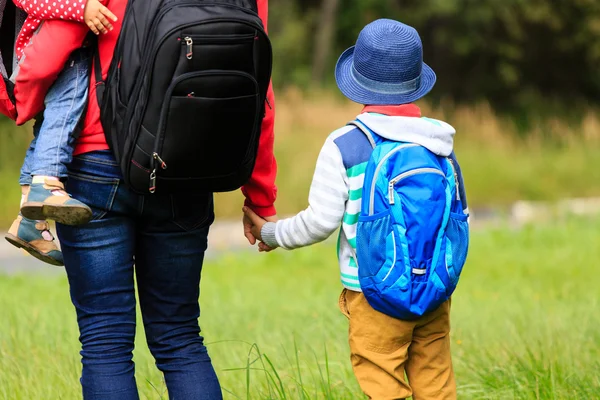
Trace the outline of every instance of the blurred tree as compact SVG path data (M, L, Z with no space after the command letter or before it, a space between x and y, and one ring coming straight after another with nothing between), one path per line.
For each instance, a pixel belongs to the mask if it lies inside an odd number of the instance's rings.
M543 106L547 103L565 104L577 101L600 104L600 0L343 0L271 0L271 32L276 54L275 79L277 85L291 85L329 84L333 79L333 66L340 53L355 42L358 33L365 24L382 17L393 18L414 26L420 32L425 48L424 60L438 73L438 83L432 94L433 98L449 97L459 102L490 101L493 105L510 110L528 108L534 103Z
M323 81L327 64L328 58L330 58L335 30L336 18L339 2L339 0L323 0L316 36L314 57L312 69L312 82L315 84L321 84Z

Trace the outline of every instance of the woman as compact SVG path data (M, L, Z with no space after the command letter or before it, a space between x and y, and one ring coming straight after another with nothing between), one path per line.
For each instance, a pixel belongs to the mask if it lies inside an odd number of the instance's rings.
M95 86L91 84L89 94L89 107L75 151L75 157L70 169L67 189L74 197L90 206L93 212L93 221L87 225L71 227L59 226L58 231L69 281L72 301L76 309L79 326L83 369L81 379L84 399L138 399L132 357L136 323L135 277L148 346L164 376L171 399L218 399L222 397L218 380L200 334L198 319L200 313L198 304L200 277L209 227L214 218L212 195L194 196L137 196L122 183L120 171L106 143L100 122ZM268 114L264 120L257 164L250 182L244 189L248 205L263 216L274 216L276 164L273 155L273 112L267 107ZM107 73L120 27L118 22L114 30L99 38L99 51L104 78ZM125 0L110 0L107 5L121 21L124 14ZM258 0L259 13L265 23L267 16L267 0ZM269 90L269 102L273 103L273 92Z

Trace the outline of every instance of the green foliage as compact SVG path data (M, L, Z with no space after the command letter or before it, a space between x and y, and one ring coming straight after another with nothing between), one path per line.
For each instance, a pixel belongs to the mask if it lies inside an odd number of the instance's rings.
M30 140L30 135L27 133L32 129L16 128L12 122L7 120L0 116L0 224L0 230L4 231L8 229L6 225L15 218L18 212L20 193L20 188L18 183L19 171L23 162L26 150Z
M460 399L515 400L595 399L600 391L600 382L597 371L600 367L600 312L595 277L600 256L600 219L576 219L516 229L505 227L473 233L470 257L452 304L452 349ZM201 327L227 399L361 399L360 392L351 370L347 340L348 321L337 309L337 296L341 290L334 248L328 244L293 252L277 251L266 256L245 253L209 259L203 271ZM42 276L0 277L0 387L0 400L80 399L78 375L81 367L76 317L70 302L66 278ZM134 358L141 399L167 399L166 388L144 342L142 324L140 319Z
M338 55L346 48L354 44L358 33L364 25L378 18L386 17L396 19L414 26L420 32L425 48L425 61L431 65L438 74L438 83L431 96L440 98L449 97L462 102L485 100L511 111L531 106L532 98L536 101L554 99L561 105L587 101L597 103L600 99L600 74L596 73L600 61L600 2L593 0L481 0L347 0L340 5L335 23L337 27L336 41L328 63L332 70ZM323 1L287 0L271 0L271 35L275 42L276 60L280 62L275 75L276 85L306 84L305 74L298 76L297 71L310 71L316 28L316 16Z

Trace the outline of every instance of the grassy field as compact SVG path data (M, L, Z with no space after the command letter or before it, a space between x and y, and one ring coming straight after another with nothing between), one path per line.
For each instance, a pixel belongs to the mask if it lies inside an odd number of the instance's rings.
M549 225L484 230L473 233L470 258L453 303L453 349L460 399L596 399L600 397L600 301L597 263L600 258L600 220L569 219ZM244 254L225 256L206 262L203 278L201 299L202 311L201 322L227 399L346 399L361 398L349 364L346 338L347 322L337 309L337 297L340 290L334 253L329 243L318 247L293 253L275 252L266 256ZM80 368L76 325L65 279L61 277L18 276L0 278L0 399L76 399L79 395L78 376ZM138 383L143 399L166 399L165 387L144 344L141 329L135 356Z
M578 116L563 115L555 120L530 118L526 129L513 120L499 117L487 106L461 107L446 103L434 108L422 102L424 115L446 120L457 128L456 150L465 175L471 205L501 206L517 200L551 200L575 196L600 196L600 187L589 182L600 182L600 168L590 168L600 157L600 119L593 110ZM281 214L295 213L307 205L307 192L318 153L328 133L354 118L360 111L361 107L327 93L306 95L291 90L277 93L276 132L276 154L279 165L278 184L279 188L278 209ZM7 122L0 122L0 226L9 224L18 211L19 189L17 185L18 174L28 142L28 127L17 129ZM218 195L216 204L220 215L237 218L242 200L240 192Z

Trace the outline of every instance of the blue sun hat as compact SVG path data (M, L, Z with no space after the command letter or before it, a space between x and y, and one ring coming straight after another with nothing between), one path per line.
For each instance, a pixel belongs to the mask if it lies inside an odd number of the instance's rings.
M368 105L394 105L411 103L425 96L434 87L436 80L436 76L433 70L423 62L423 52L421 39L418 33L414 28L400 22L388 19L379 19L366 26L361 32L355 45L344 52L339 59L335 71L337 85L343 94L351 100L358 103Z

